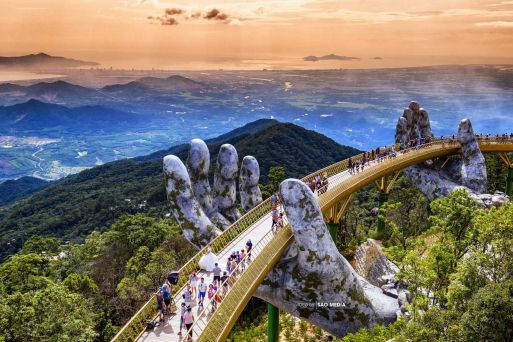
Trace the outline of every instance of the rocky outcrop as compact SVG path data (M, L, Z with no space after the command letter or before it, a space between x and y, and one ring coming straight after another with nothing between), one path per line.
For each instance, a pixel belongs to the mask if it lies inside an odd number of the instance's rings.
M189 176L185 166L177 156L169 155L162 160L164 165L163 169L165 177L167 198L173 215L181 227L185 237L194 244L198 246L205 245L216 236L220 234L219 228L215 227L205 214L199 202L194 196Z
M240 189L239 190L241 201L242 209L245 213L262 202L262 195L260 189L258 185L260 173L260 170L258 162L253 156L246 156L243 160L241 166L239 184Z
M367 280L371 284L380 288L384 294L393 298L397 298L400 311L396 312L399 315L406 313L406 306L410 301L410 297L406 285L398 281L396 276L400 269L387 258L383 252L379 243L373 239L369 239L359 247L355 256L355 269L358 274Z
M374 239L369 239L359 247L355 256L355 269L358 274L374 285L380 287L389 282L389 280L394 278L399 271L399 268L388 259L383 253L379 244Z
M397 299L384 294L380 288L373 285L357 274L346 259L339 253L328 231L315 196L306 184L298 180L288 179L281 184L280 191L284 208L295 238L291 246L258 288L256 296L294 315L310 322L337 336L343 336L358 329L372 325L377 322L389 323L396 319L399 306ZM331 305L323 306L324 303L335 303Z

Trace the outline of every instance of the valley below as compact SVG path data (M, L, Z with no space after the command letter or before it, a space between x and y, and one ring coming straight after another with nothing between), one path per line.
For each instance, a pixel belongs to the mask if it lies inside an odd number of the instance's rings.
M476 132L510 133L513 119L509 114L513 105L513 68L497 65L471 65L365 70L241 71L180 71L179 75L169 71L111 70L94 68L84 69L49 70L46 74L58 76L47 81L37 79L0 83L0 181L29 175L48 180L54 180L106 162L143 155L187 141L194 137L211 138L258 119L267 118L293 123L319 132L342 144L367 149L390 144L397 118L401 115L404 104L415 98L428 108L433 128L437 135L455 134L457 122L465 117L471 117Z

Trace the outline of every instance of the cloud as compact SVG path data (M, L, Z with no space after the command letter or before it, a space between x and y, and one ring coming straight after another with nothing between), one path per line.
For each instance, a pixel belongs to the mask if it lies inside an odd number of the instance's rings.
M186 20L193 20L200 21L198 20L215 21L222 22L222 23L234 25L241 25L241 19L236 18L232 18L227 14L216 8L204 11L190 9L188 10L180 8L172 7L174 8L165 8L163 16L151 16L147 17L147 19L158 22L163 25L173 26L179 24L177 17L182 18Z
M178 21L175 18L171 17L164 17L166 18L161 18L160 21L162 25L170 25L168 26L178 25Z
M199 12L195 12L191 14L188 18L193 19L199 19L201 16L201 12L197 11Z
M227 20L229 16L225 13L224 13L219 10L215 8L214 8L209 11L208 11L204 14L203 18L209 20L214 20L225 21Z
M165 15L170 16L183 14L185 11L179 8L168 8L166 9L165 10Z
M513 28L513 21L492 21L490 22L483 22L475 23L475 26L479 27L483 27L502 28Z

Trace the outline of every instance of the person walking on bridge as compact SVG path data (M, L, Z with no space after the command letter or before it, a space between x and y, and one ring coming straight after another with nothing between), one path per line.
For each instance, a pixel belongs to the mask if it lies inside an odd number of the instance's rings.
M192 329L191 329L194 322L195 318L192 312L192 309L189 307L185 313L183 317L183 320L185 325L188 332L188 341L191 342L193 341L193 334Z
M191 306L192 298L192 293L190 285L188 284L182 295L184 302L187 307L189 307Z
M162 322L165 320L165 316L166 308L165 304L164 299L162 288L159 288L159 290L156 296L157 303L157 307L159 312L159 321Z
M182 335L182 331L184 324L184 316L187 311L187 307L186 307L185 303L183 303L181 304L180 319L180 324L179 331L178 335L180 336Z
M206 295L207 287L206 283L204 282L204 278L202 277L198 286L199 292L199 296L198 305L201 307L203 307L203 302Z
M214 282L216 281L220 282L221 278L221 269L218 265L218 263L215 263L215 266L213 270L213 278Z
M195 271L193 271L191 275L189 277L189 282L192 292L192 299L196 299L197 295L197 287L198 277Z

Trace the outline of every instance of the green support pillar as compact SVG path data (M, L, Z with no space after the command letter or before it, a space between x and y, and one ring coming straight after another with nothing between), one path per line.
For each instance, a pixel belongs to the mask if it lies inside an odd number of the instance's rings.
M338 228L339 228L337 224L331 222L327 224L329 225L328 226L329 232L332 238L335 243L337 242L337 236Z
M506 183L506 193L508 196L512 196L513 194L513 168L508 168L508 173Z
M385 231L385 220L378 216L377 224L377 228L378 236L382 237ZM388 193L384 192L379 192L379 198L378 196L379 204L379 208L381 209L384 204L388 201Z
M279 309L273 305L269 303L268 304L268 314L267 341L270 342L278 342L279 340Z

